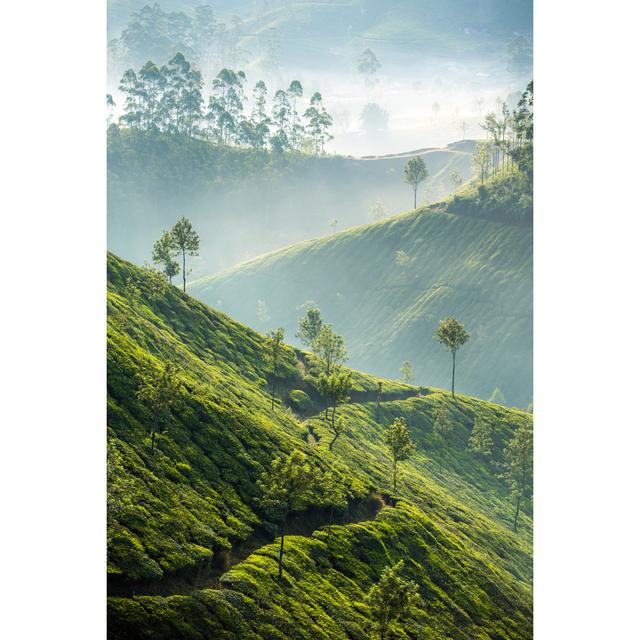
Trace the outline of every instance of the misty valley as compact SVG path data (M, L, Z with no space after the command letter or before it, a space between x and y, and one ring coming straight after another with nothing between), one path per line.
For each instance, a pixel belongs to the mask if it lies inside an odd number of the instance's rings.
M531 3L482 0L476 2L348 0L313 3L285 0L227 2L109 0L107 109L107 618L109 639L225 639L532 639L533 628L533 112Z

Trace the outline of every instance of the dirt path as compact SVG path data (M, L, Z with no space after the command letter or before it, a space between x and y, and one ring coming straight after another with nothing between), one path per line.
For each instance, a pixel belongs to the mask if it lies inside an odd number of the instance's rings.
M195 569L191 569L165 576L157 581L126 581L115 578L107 578L107 592L110 597L132 597L136 595L156 595L163 596L188 594L196 590L220 588L220 577L230 569L264 546L273 543L276 539L263 529L257 529L248 540L240 542L227 551L218 552L208 565ZM394 504L391 497L378 493L372 493L365 498L352 501L344 514L334 517L334 525L352 524L375 519L381 508ZM316 531L329 524L329 508L313 508L299 514L293 514L288 518L287 536L293 535L309 537Z

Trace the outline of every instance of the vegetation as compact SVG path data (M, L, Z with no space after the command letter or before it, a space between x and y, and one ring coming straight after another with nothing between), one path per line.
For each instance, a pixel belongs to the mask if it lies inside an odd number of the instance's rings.
M273 369L272 374L273 381L272 384L271 405L272 411L275 405L276 387L276 382L280 373L280 363L283 356L283 346L285 333L283 328L279 328L274 331L269 332L268 337L269 338L271 361Z
M352 383L350 372L336 370L329 374L321 373L318 379L318 390L327 400L327 405L331 404L332 410L331 419L331 430L333 434L333 438L328 446L331 451L338 437L346 432L346 425L343 419L339 419L336 423L336 413L337 405L348 401Z
M408 160L404 170L404 179L406 183L412 186L414 194L414 208L417 208L417 191L419 184L423 182L429 175L423 159L419 156L415 156Z
M405 361L401 366L400 370L401 376L402 381L407 384L411 384L414 380L414 375L412 366L410 361Z
M186 291L186 277L187 273L186 264L186 256L196 256L198 253L200 242L198 235L194 230L190 221L186 217L181 217L172 228L170 234L170 246L181 255L182 259L183 291Z
M266 106L267 87L262 79L257 82L252 92L253 108L245 115L245 72L222 68L213 79L206 111L203 96L204 83L200 71L181 53L177 53L167 64L159 66L149 59L137 73L131 68L127 69L121 79L119 87L125 97L124 112L120 119L122 125L139 130L182 135L192 138L203 138L221 146L243 146L258 150L269 148L281 154L286 150L312 152L316 155L324 153L326 142L332 138L329 132L333 121L323 104L321 94L317 91L313 94L301 120L296 109L296 101L303 96L303 88L298 80L292 81L287 91L280 89L275 92L270 118Z
M387 566L383 571L379 582L373 586L367 595L366 600L377 636L380 640L384 640L389 637L392 623L406 615L420 603L420 598L417 584L412 581L407 581L401 577L405 562L401 560L392 567Z
M315 308L311 308L307 310L306 315L299 320L298 331L296 335L306 347L310 347L318 337L321 328L323 323L319 309Z
M424 337L435 332L440 319L449 316L464 318L465 329L474 336L464 347L464 366L456 370L456 389L486 398L499 386L510 404L526 408L532 399L532 228L509 217L491 220L477 214L477 209L452 212L454 197L441 208L435 206L342 232L338 235L297 244L244 263L215 276L198 280L189 291L209 304L221 304L225 311L244 322L257 327L255 312L256 299L267 300L273 323L283 327L291 336L297 331L297 318L290 312L312 299L327 321L336 320L335 327L349 347L350 365L390 378L397 378L399 362L411 361L415 378L443 388L451 383L451 367L437 342ZM470 203L477 202L479 187L463 186L458 194ZM400 269L394 257L400 249L413 259ZM511 178L498 177L485 184L488 191L500 184L512 184Z
M282 456L273 460L270 471L264 473L257 483L263 493L262 504L268 511L276 514L280 519L280 544L278 560L278 578L282 580L283 563L287 516L294 511L301 511L313 501L312 487L314 486L314 475L311 467L303 454L299 451L294 451L288 456Z
M317 434L320 443L329 441L329 424L323 417L314 356L283 345L277 393L286 399L294 390L305 391L313 407L304 424L284 406L271 407L269 340L168 285L157 295L152 274L110 255L108 259L108 416L109 494L108 557L109 593L109 638L218 638L366 640L370 629L370 613L363 603L385 567L405 559L403 578L417 583L424 604L403 620L406 637L503 637L518 640L531 639L531 521L528 501L522 500L517 535L511 531L515 505L510 503L510 488L485 461L466 449L473 422L482 417L493 420L498 463L518 424L531 424L531 415L459 395L454 403L445 392L431 389L422 391L385 379L385 398L376 409L378 379L353 371L351 398L339 411L350 426L337 453L307 441L308 429ZM148 443L153 407L135 393L143 370L171 361L181 384L181 401L172 408L152 456ZM402 416L411 427L416 452L403 463L402 499L380 510L382 498L369 497L388 485L383 428ZM283 475L272 472L275 459L282 466L294 452L306 475L310 502L303 496L286 520L285 537L281 536L282 510L264 502L256 481L263 477L266 487ZM441 403L447 404L455 427L448 448L434 447L433 414ZM330 501L343 513L342 524L331 523ZM332 482L347 498L347 507L326 488ZM125 326L116 321L122 312L129 317ZM282 579L278 579L282 546ZM314 529L300 530L302 521Z
M389 449L392 459L393 491L394 497L397 492L397 463L408 459L415 450L415 444L411 438L405 419L402 417L395 419L384 433L384 437L385 443Z
M323 372L325 376L330 376L334 368L344 362L347 358L347 353L342 336L334 332L331 325L323 324L319 329L316 337L311 344L313 351L320 363Z
M465 330L464 325L451 316L439 322L435 337L438 342L450 350L452 357L451 395L455 398L455 378L456 356L458 350L468 341L470 337L469 333Z
M513 527L516 532L522 501L531 498L533 477L533 432L529 423L523 423L518 427L504 452L506 466L505 477L509 485L516 504Z

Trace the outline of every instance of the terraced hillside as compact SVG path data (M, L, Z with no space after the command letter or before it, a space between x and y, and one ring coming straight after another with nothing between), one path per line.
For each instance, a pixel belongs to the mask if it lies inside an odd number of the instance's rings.
M363 640L371 636L364 596L386 565L404 558L407 576L418 582L422 604L399 633L399 638L531 639L531 518L526 512L516 535L510 528L514 508L498 472L502 450L517 425L530 425L532 415L459 395L455 400L439 389L412 387L383 379L382 401L371 400L380 379L356 372L350 401L338 409L350 428L329 452L326 423L317 390L317 371L313 357L287 346L276 380L277 402L271 408L269 345L264 337L172 287L162 286L152 275L110 254L108 260L108 531L109 637L130 640L139 638L300 639ZM328 509L320 500L295 517L291 536L286 538L283 581L277 579L277 543L273 542L276 527L256 500L260 494L256 481L276 456L302 451L318 479L330 466L350 488L349 505L329 528ZM150 429L158 413L138 391L146 375L168 361L177 368L179 384L167 421L157 435L155 451L150 448ZM397 501L389 496L389 459L382 441L382 430L397 416L405 416L418 450L403 464ZM467 451L469 432L477 418L492 423L496 456L490 462ZM454 426L449 440L440 441L433 432L434 412L445 406Z
M330 232L333 219L340 230L371 221L371 207L379 200L388 215L402 210L414 201L412 191L403 181L403 169L408 155L362 159L334 156L314 157L297 154L276 156L265 151L219 147L204 141L163 134L111 127L108 138L108 245L110 250L140 264L150 259L152 242L181 215L188 215L199 232L202 242L194 273L206 275L246 259L298 241L320 236ZM466 180L471 174L471 156L475 142L466 140L441 149L415 150L414 154L423 157L430 173L429 198L433 200L446 196L453 188L450 177L454 169Z
M458 354L456 376L458 389L486 399L496 387L501 389L508 404L526 407L532 400L532 229L527 195L512 190L508 181L499 181L481 192L471 185L446 202L316 240L299 243L255 259L193 283L189 292L259 330L281 325L293 337L303 304L313 302L346 340L352 366L388 377L398 377L402 362L411 361L417 381L446 387L450 384L450 356L432 339L439 320L451 314L464 323L472 338Z

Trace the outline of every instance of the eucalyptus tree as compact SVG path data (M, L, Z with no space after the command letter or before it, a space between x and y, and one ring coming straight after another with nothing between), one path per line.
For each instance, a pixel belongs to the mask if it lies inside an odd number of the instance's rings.
M495 430L493 424L488 419L481 417L476 417L472 429L468 442L468 450L474 453L489 460L493 457L495 444L494 439Z
M269 129L271 121L267 114L267 88L265 82L261 80L255 84L253 91L253 100L254 102L250 120L253 127L253 147L260 149L264 149L267 143L269 136Z
M453 423L450 417L449 412L445 404L443 403L436 408L434 415L434 434L443 442L447 441L451 432L453 431Z
M304 510L309 504L313 503L315 497L313 493L315 474L305 455L301 452L296 450L287 456L282 455L272 460L269 471L263 473L257 483L262 495L260 502L264 509L280 519L280 544L278 566L278 579L282 579L287 516L292 512Z
M119 88L121 92L125 94L124 108L124 112L120 119L121 123L135 129L142 128L143 123L142 116L143 112L142 105L142 84L139 80L137 75L133 69L127 69L124 73L120 81Z
M275 141L278 148L285 150L290 148L289 131L289 124L291 116L291 107L288 95L284 90L280 89L274 94L271 118L274 128L274 132L272 138L272 147Z
M457 351L470 339L470 334L465 330L464 325L452 317L448 317L440 321L436 331L435 338L438 342L450 350L452 357L452 376L451 393L455 399L455 377L456 357Z
M183 216L175 224L170 231L173 250L181 254L182 260L183 290L186 292L186 277L187 273L186 264L186 256L198 256L200 240L198 235L193 228L190 220Z
M351 494L350 488L344 477L335 468L329 468L321 478L319 484L321 499L323 505L330 508L329 523L329 535L331 532L331 528L333 524L334 513L336 509L341 510L347 509L348 505L348 499Z
M334 121L323 105L320 92L315 92L311 98L309 106L303 115L306 120L306 130L312 142L315 155L323 154L325 150L325 144L334 137L328 132Z
M239 141L240 124L245 101L244 86L246 77L243 71L236 72L230 69L226 68L220 71L214 79L212 85L212 94L209 99L207 118L210 124L210 129L215 140L226 147Z
M297 80L293 80L288 88L287 93L291 107L290 115L289 138L292 150L298 150L300 139L304 132L303 128L300 124L296 106L296 101L303 96L303 88L301 83Z
M424 161L421 156L416 156L409 159L404 168L404 182L412 186L414 193L414 209L417 205L417 191L419 184L426 180L429 174Z
M383 435L384 441L389 449L392 459L393 493L395 497L397 490L397 466L398 462L406 460L412 455L415 450L416 446L412 439L404 417L400 417L395 419L389 427L385 430Z

